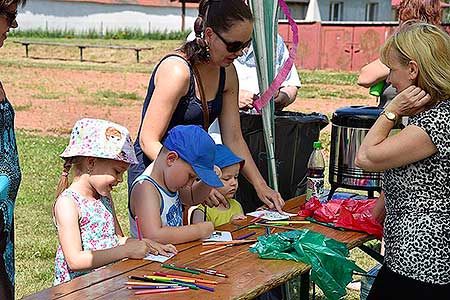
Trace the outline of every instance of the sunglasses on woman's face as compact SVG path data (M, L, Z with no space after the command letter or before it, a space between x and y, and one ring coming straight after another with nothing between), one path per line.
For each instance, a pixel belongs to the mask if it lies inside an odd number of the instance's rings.
M12 26L17 17L17 11L13 12L7 11L2 11L1 13L0 11L0 15L6 17L7 21L9 26Z
M223 38L220 34L213 30L214 32L221 40L226 46L227 51L231 53L237 52L249 46L251 42L251 39L250 39L246 42L237 41L231 42L228 41Z

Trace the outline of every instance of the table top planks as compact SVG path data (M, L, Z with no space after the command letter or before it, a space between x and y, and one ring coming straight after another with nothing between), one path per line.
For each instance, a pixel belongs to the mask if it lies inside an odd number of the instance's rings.
M125 260L108 266L75 279L69 282L50 288L29 296L23 299L105 299L109 300L120 299L182 299L186 300L211 299L251 299L285 282L310 270L310 265L291 261L259 259L257 255L248 251L248 245L242 245L230 247L205 255L199 253L213 247L202 246L200 240L176 246L180 252L166 263L187 266L216 269L229 276L225 278L203 274L196 276L205 279L218 281L218 285L207 285L215 288L215 292L203 290L189 290L164 294L144 295L134 295L134 291L128 290L124 284L131 275L139 276L150 275L156 271L163 271L190 277L192 274L162 268L160 263L141 260ZM338 230L313 223L308 224L294 224L293 227L300 229L306 228L318 232L347 244L350 249L374 238L366 233ZM231 224L222 225L219 229L231 231L234 239L251 232L257 232L256 236L265 235L265 228L248 228L249 222L254 218L250 217L239 226ZM284 209L288 212L296 213L301 205L305 200L305 196L300 196L287 201ZM302 219L297 216L292 219ZM282 232L280 228L275 232Z

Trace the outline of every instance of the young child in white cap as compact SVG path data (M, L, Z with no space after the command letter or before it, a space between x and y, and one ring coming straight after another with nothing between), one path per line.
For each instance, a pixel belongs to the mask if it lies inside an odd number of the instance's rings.
M141 240L124 237L116 216L112 199L110 193L115 186L123 181L123 175L130 165L137 162L128 130L120 125L107 121L95 119L83 119L76 122L71 134L69 144L61 155L65 162L57 192L57 197L53 210L54 221L58 232L59 243L55 260L55 285L68 281L104 265L126 258L142 259L148 253L167 255L167 252L176 253L176 248L172 245L162 245L156 242L146 239ZM68 178L71 167L73 167L73 181L69 187Z

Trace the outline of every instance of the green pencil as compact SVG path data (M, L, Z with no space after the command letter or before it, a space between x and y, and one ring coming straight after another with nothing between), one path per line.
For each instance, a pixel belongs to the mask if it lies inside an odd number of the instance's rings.
M171 264L161 264L162 267L170 269L176 270L193 274L200 275L200 272L198 271L182 268L176 266Z

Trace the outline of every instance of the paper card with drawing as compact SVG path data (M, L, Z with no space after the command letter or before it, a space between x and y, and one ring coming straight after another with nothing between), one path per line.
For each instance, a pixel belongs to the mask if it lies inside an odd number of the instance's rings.
M255 217L259 217L259 218L272 221L283 220L289 219L289 217L294 216L296 216L296 214L293 214L285 212L282 214L276 211L266 210L260 210L249 213L247 213L247 215Z
M147 254L147 256L143 258L144 260L148 260L160 262L162 263L173 257L175 254L172 253L168 253L168 256L159 255Z
M203 240L206 242L223 242L232 241L233 239L231 233L227 231L213 231L213 232L209 238Z

